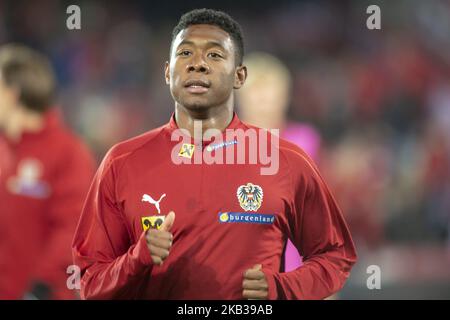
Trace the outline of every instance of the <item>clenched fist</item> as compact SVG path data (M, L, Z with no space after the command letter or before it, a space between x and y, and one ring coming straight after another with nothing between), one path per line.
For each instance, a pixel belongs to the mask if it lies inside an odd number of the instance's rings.
M268 299L268 285L267 280L264 273L263 273L261 264L258 264L249 269L245 271L243 277L243 297L247 299Z
M158 265L162 265L164 260L168 257L170 249L172 245L173 235L170 231L175 219L175 214L172 210L165 218L164 222L161 224L160 229L149 229L146 234L147 245L149 249L153 263L153 264Z

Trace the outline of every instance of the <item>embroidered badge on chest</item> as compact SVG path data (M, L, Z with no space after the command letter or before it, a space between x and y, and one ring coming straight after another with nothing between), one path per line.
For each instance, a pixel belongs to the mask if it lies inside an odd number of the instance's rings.
M160 227L164 221L165 220L165 216L161 215L157 215L155 216L151 216L141 217L141 222L143 229L143 231L145 231L151 228L154 229L160 229Z
M238 187L237 192L237 197L240 205L244 210L249 211L257 211L261 207L263 199L263 191L261 187L257 185L250 183L245 184L247 185L242 185Z
M178 155L182 157L188 158L192 158L195 149L195 145L192 144L184 143L181 148Z

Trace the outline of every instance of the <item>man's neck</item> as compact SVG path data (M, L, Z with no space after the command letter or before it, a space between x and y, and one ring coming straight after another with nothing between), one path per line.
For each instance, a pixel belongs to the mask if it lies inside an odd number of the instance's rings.
M191 136L194 137L194 123L197 121L201 121L202 135L209 129L215 129L223 132L228 126L231 122L233 118L233 108L232 104L210 108L204 110L198 111L192 111L177 103L175 105L175 120L179 128L188 130Z
M24 132L36 132L42 130L44 123L44 116L40 113L35 112L26 110L20 108L11 115L8 120L4 131L7 138L12 141L15 142L19 141L21 137Z

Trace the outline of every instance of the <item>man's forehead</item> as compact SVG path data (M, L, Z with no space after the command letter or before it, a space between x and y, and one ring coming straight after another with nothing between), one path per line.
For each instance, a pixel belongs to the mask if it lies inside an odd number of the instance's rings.
M205 24L196 24L188 27L179 32L175 39L174 44L175 49L180 43L184 42L203 43L214 42L219 44L225 48L232 50L233 42L229 34L218 26Z

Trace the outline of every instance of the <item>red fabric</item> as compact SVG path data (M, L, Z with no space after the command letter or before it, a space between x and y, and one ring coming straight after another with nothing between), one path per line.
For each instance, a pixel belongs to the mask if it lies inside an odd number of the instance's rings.
M82 269L81 297L85 299L242 299L242 284L244 270L261 263L269 284L269 299L319 299L327 297L342 287L356 259L355 249L342 215L315 166L301 149L285 141L280 141L280 156L278 173L274 175L260 175L261 164L174 164L171 158L172 150L179 144L179 140L171 141L171 133L177 128L173 116L171 122L164 126L114 146L106 156L94 179L73 242L74 262ZM141 200L145 193L156 199L166 194L160 203L161 216L172 210L177 214L172 230L174 240L169 256L162 266L153 266L143 236L142 217L158 214L156 207ZM243 212L236 195L238 187L251 182L263 188L263 201L256 213L276 215L274 224L238 223L220 223L219 212ZM281 256L288 236L304 256L304 265L291 272L280 273ZM235 115L228 129L249 129ZM203 147L197 144L195 152L208 150L206 142ZM233 146L223 147L224 156L228 150Z
M66 282L68 275L66 271L68 266L72 264L71 253L71 242L94 171L94 161L90 154L77 138L68 131L61 122L57 111L51 111L46 115L44 129L35 133L24 133L19 142L12 142L0 135L0 153L3 161L0 161L0 299L21 299L31 288L32 282L37 281L47 283L55 294L52 298L59 299L70 299L75 297L74 292L67 289ZM34 176L28 184L25 171ZM21 166L27 170L21 172Z

